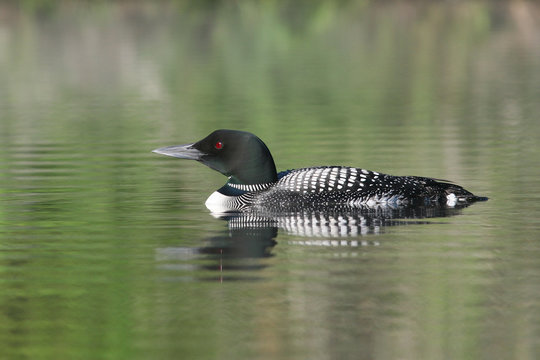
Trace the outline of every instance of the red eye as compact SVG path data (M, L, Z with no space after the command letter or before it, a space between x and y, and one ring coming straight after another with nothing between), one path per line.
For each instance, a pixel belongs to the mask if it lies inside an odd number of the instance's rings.
M217 141L219 142L216 142L214 146L215 146L215 148L219 150L220 149L222 149L223 145L221 141Z

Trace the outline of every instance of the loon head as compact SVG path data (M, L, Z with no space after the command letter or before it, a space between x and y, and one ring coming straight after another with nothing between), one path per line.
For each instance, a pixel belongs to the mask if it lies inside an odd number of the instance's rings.
M221 129L213 132L203 139L197 142L189 144L170 146L156 149L152 152L179 158L196 160L211 168L231 177L231 181L240 184L252 184L271 183L277 181L277 174L274 161L266 145L256 136L248 132Z

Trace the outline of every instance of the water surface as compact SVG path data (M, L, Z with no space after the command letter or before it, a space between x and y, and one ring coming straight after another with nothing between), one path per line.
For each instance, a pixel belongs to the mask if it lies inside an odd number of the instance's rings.
M95 3L26 1L20 5L0 4L0 357L8 359L112 358L357 359L511 358L534 359L540 356L540 195L540 138L540 7L528 1L489 4L484 2L418 3L322 2L316 4L239 2L198 6L181 2L145 2ZM454 212L392 222L371 221L356 233L337 221L332 232L286 226L237 227L210 215L203 204L208 195L224 183L225 177L197 163L164 157L149 152L156 147L196 141L218 127L253 131L269 145L279 170L314 165L348 165L399 175L415 175L449 179L490 200Z

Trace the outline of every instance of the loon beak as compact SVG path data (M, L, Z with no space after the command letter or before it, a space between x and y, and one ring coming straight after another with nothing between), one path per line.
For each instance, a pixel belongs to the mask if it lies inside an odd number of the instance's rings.
M193 148L193 144L185 144L183 145L178 145L159 148L152 151L152 152L169 156L185 159L200 160L202 156L207 155L194 147Z

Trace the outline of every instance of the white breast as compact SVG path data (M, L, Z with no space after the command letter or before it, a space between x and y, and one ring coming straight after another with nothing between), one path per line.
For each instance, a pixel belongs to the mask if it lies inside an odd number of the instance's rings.
M224 195L217 191L216 191L210 195L206 201L205 205L211 212L216 213L221 213L233 210L235 210L234 206L235 202L235 197L229 196Z

